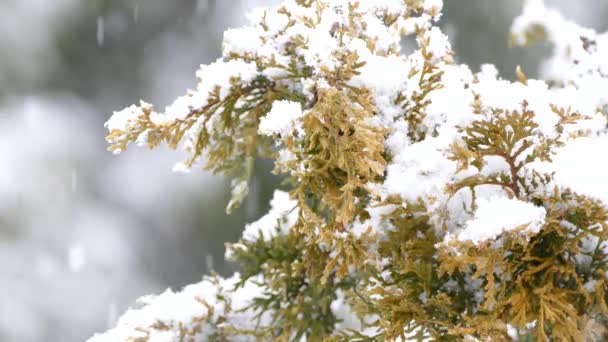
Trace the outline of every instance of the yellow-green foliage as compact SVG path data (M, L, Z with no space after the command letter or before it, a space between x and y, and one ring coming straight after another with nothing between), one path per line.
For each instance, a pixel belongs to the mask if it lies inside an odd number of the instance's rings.
M244 273L239 287L258 275L264 294L253 299L248 309L259 319L269 312L272 324L259 324L256 330L240 330L228 321L222 323L218 340L247 336L260 340L296 341L305 336L309 341L388 341L400 339L451 341L473 340L498 341L514 339L513 330L521 340L554 341L583 341L608 321L607 271L608 210L603 202L554 184L554 174L526 168L536 162L550 163L558 147L589 132L566 129L590 117L551 103L549 113L557 118L553 134L543 133L534 110L525 99L517 109L494 108L483 102L482 96L470 90L472 118L460 127L444 157L456 166L448 184L437 193L414 199L379 191L387 176L388 165L397 157L386 141L401 126L404 147L440 136L429 117L432 95L448 86L443 79L447 70L454 66L450 51L439 57L429 24L440 12L423 1L406 0L400 16L386 10L373 13L398 39L382 48L378 38L367 33L365 17L357 1L334 7L327 1L298 1L299 9L314 9L310 15L296 14L281 6L275 11L286 20L281 28L272 33L265 13L257 24L266 34L261 41L283 41L279 56L267 56L228 50L223 60L254 63L258 73L253 80L231 79L229 89L215 87L204 106L192 109L186 117L164 121L155 119L154 107L143 103L125 130L113 129L108 136L111 151L124 151L130 142L145 142L151 149L163 142L173 148L188 140L186 167L192 167L204 157L206 169L234 176L232 209L246 196L253 163L259 157L275 159L275 172L286 178L291 198L296 202L297 219L289 231L229 245L233 260L239 263ZM478 243L450 238L449 207L460 196L466 199L460 211L474 217L478 192L484 187L494 187L510 198L542 208L547 212L541 228L533 231L525 224ZM371 55L399 57L398 41L404 34L415 34L419 49L407 60L411 68L393 71L407 75L411 88L397 90L381 105L398 113L385 122L379 117L380 105L373 86L353 84L367 63L349 43L361 41ZM322 26L324 10L340 16L347 12L348 20L331 25L328 33L337 43L332 53L336 65L315 65L306 54L313 42L302 34L286 35L296 25L311 29ZM288 134L263 135L259 132L260 120L270 112L276 100L287 100L300 104L304 113ZM360 324L361 330L343 328L331 305L340 294ZM490 173L483 172L489 158L499 158L506 167ZM522 87L528 86L528 78L518 68L517 75ZM422 19L406 32L405 19Z
M477 247L471 243L458 243L453 249L441 251L441 274L472 273L473 278L481 280L486 294L475 310L462 319L460 326L451 331L489 337L497 336L509 324L525 331L529 322L537 322L531 333L538 341L549 341L551 337L566 340L584 340L584 331L590 319L605 320L606 310L605 278L606 256L599 250L608 237L606 223L608 213L602 204L582 196L566 192L562 194L556 190L552 197L544 199L544 204L548 209L547 222L539 233L527 239L516 232L504 235L500 247L488 243ZM580 255L589 259L581 262ZM592 284L590 289L585 283Z

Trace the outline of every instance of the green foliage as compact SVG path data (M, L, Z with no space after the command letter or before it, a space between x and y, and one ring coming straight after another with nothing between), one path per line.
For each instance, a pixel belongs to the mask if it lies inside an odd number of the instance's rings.
M291 233L286 235L279 235L266 241L263 236L252 242L243 242L227 247L231 250L232 258L243 268L244 274L239 286L243 286L252 276L263 275L265 291L261 297L255 298L250 308L260 316L266 312L272 312L273 326L260 328L252 334L259 337L282 341L297 340L304 336L312 340L318 340L330 335L337 320L330 307L332 302L336 297L336 291L352 287L352 280L323 280L322 270L328 258L328 253L316 248L306 248L299 234Z

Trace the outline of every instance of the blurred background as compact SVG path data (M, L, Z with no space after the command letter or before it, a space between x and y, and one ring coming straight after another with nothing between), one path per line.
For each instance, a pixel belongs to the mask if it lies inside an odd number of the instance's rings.
M141 295L163 291L167 287L178 289L213 270L227 276L237 268L223 260L224 242L237 240L244 224L260 217L268 208L268 201L278 181L270 173L270 163L258 163L250 196L239 210L227 217L224 210L229 192L227 180L202 171L187 174L170 172L174 163L182 159L179 151L133 149L117 157L105 151L103 124L113 112L143 99L162 108L195 84L194 71L202 64L218 58L223 30L244 24L247 9L279 2L275 0L0 0L0 342L80 341L113 325L119 315ZM508 32L511 20L520 12L521 0L447 0L442 26L449 35L459 60L478 70L481 63L495 63L505 78L514 78L515 67L520 63L527 75L536 76L536 67L549 48L542 45L529 50L508 48ZM547 2L561 9L565 16L603 32L607 27L608 1L588 0L581 1L555 0Z

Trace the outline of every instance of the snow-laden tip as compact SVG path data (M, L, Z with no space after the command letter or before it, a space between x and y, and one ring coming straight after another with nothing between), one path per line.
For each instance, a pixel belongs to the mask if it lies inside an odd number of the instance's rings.
M464 230L456 234L456 239L460 241L471 241L476 244L496 237L502 233L518 229L523 229L527 232L536 233L540 230L545 220L546 212L545 208L536 206L534 204L516 199L512 199L504 197L493 197L489 199L479 199L477 203L478 207L475 213L474 218L468 221ZM452 239L448 235L447 240Z
M271 136L275 134L288 135L295 129L298 129L299 125L297 120L304 114L300 103L286 100L280 100L274 102L270 111L263 117L261 119L259 127L259 134Z

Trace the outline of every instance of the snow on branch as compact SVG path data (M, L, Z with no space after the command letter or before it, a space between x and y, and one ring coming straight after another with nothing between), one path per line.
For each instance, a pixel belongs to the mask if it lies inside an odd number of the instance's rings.
M607 35L577 26L538 0L527 1L522 15L512 24L513 41L523 45L546 38L554 45L554 53L543 65L544 80L529 79L520 68L516 69L517 83L501 78L493 65L483 65L478 73L455 61L448 39L436 24L442 14L441 0L286 0L277 7L253 10L249 26L225 31L222 57L197 73L199 85L161 112L145 102L115 113L107 123L111 151L123 152L131 142L153 148L163 142L172 148L183 147L189 156L177 169L189 169L198 165L233 177L231 210L248 194L248 182L256 159L267 158L275 161L275 173L285 178L285 191L276 190L269 213L246 227L241 240L227 246L227 256L241 266L242 274L226 279L212 276L177 293L169 292L145 299L142 308L128 310L116 327L90 341L316 340L513 340L534 338L540 341L576 339L601 335L608 319L608 199L605 179L608 169L603 156L607 150L608 80ZM418 47L411 54L401 51L401 41L414 36Z

